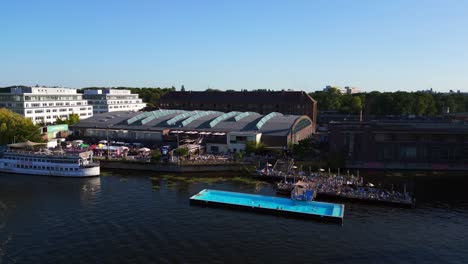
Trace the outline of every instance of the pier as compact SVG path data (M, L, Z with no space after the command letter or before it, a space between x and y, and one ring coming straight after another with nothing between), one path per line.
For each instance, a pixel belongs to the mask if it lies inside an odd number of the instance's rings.
M331 175L331 173L312 173L308 175L303 172L299 174L293 173L280 173L274 170L272 174L266 175L256 174L253 178L273 182L277 182L277 194L280 195L290 196L292 188L297 181L303 181L309 183L316 191L317 199L331 199L335 201L344 202L344 201L357 202L404 207L415 207L416 200L407 192L405 185L403 192L394 191L392 186L391 190L376 188L371 183L365 184L362 177L350 175Z
M325 221L343 224L344 208L344 204L337 204L321 202L299 201L286 198L250 194L224 191L205 189L190 197L190 204L194 205L218 207L247 210L260 213L265 213L309 219Z

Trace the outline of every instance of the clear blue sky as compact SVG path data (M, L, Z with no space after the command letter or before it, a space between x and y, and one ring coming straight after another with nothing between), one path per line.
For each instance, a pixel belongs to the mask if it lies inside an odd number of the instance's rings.
M221 89L291 89L311 91L321 89L328 84L342 86L356 86L368 91L418 90L432 88L438 91L458 90L468 91L468 1L442 0L284 0L180 1L132 0L28 1L15 0L0 2L0 86L20 84L61 85L71 87L98 86L174 86L178 88L183 84L189 90L203 90L209 87Z

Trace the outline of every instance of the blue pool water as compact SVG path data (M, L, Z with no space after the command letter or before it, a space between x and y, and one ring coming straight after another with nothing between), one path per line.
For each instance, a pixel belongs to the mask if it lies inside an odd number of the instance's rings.
M242 193L231 192L205 189L190 198L196 200L206 201L245 206L266 208L274 210L278 210L308 214L336 217L343 218L343 205L337 204L318 202L312 202L300 201L284 198L269 196L257 195Z

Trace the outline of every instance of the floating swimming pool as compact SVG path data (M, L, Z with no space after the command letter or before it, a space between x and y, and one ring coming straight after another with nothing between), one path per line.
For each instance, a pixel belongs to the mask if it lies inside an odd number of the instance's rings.
M196 205L217 206L247 209L262 212L267 212L286 215L330 221L343 223L344 205L331 203L303 201L294 200L287 198L249 194L216 190L204 189L190 198L190 203Z

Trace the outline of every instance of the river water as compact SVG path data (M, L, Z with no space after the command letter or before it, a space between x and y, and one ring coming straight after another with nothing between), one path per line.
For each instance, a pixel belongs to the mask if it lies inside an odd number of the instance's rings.
M463 177L412 177L408 185L416 194L418 201L416 209L408 209L350 203L346 203L344 226L240 211L189 206L189 197L205 188L274 195L274 190L271 184L245 180L238 177L194 177L133 172L106 172L100 178L70 179L7 174L0 174L0 263L468 263L468 181ZM401 182L402 176L389 181Z

